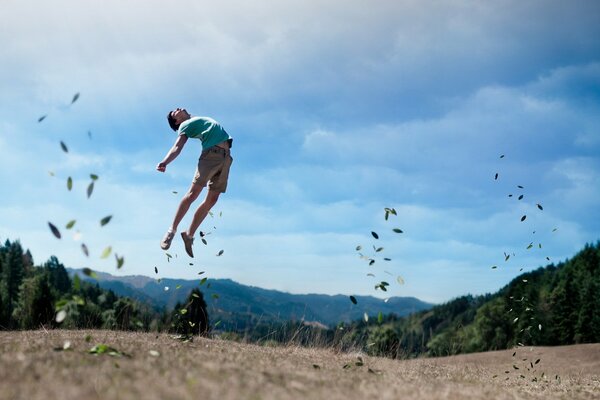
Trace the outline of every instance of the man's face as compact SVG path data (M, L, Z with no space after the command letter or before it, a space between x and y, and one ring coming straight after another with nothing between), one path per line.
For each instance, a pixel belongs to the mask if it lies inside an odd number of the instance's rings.
M171 112L171 116L173 117L177 124L180 124L190 118L190 114L186 110L181 108L177 108Z

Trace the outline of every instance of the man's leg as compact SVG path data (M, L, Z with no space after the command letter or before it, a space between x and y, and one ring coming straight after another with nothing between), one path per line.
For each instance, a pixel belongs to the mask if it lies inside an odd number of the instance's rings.
M196 231L202 222L205 218L212 207L216 204L220 194L220 192L208 190L207 195L203 203L199 206L194 215L193 219L187 232L189 237L194 237Z
M200 194L202 190L202 186L198 184L192 184L190 188L186 194L185 194L180 203L176 213L172 224L170 230L176 232L179 224L189 209L192 203L197 199Z

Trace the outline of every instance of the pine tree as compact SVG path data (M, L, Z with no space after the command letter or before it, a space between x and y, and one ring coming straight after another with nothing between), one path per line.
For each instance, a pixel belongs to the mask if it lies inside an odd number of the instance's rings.
M3 307L3 319L0 323L6 328L11 329L15 327L16 323L12 317L13 311L17 304L19 293L19 288L23 279L25 270L24 265L24 256L22 248L18 241L11 243L7 240L5 246L5 250L2 255L3 260L2 277L0 284L0 296Z

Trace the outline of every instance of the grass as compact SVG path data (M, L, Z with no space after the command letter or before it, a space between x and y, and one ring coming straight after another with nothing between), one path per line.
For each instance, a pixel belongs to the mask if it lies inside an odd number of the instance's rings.
M303 348L294 346L267 347L214 339L194 338L193 342L181 342L165 334L159 334L95 330L91 331L43 331L0 332L0 399L295 399L544 399L600 399L600 344L519 349L518 358L541 359L534 374L522 367L517 371L512 367L515 363L512 350L447 357L400 361L355 354L340 353L330 349ZM98 344L105 344L128 356L117 356L88 354L89 349ZM66 340L72 344L67 352L54 350L63 347ZM538 378L543 370L546 378L531 382L534 376Z

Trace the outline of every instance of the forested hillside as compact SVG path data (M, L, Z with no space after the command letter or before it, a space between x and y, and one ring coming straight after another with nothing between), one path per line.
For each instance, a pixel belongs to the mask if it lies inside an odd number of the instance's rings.
M562 345L580 343L600 342L600 241L593 245L588 245L571 259L556 265L552 264L534 271L520 275L495 294L482 296L464 296L426 311L413 314L405 318L385 318L380 322L358 322L349 327L353 339L362 343L369 353L397 357L407 357L423 354L438 356L472 352L503 349L521 345Z

